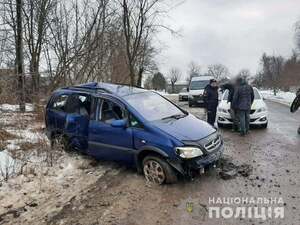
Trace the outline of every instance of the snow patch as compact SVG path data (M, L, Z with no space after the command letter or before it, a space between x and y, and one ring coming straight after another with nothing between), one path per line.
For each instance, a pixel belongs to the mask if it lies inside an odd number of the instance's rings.
M0 110L5 111L10 111L15 112L19 111L19 105L5 104L1 104L0 106ZM32 112L34 108L32 104L27 103L26 102L25 107L26 112Z
M261 90L260 92L266 100L267 99L276 102L288 105L289 106L291 105L296 96L296 94L291 92L287 92L279 91L275 96L273 91L271 90Z

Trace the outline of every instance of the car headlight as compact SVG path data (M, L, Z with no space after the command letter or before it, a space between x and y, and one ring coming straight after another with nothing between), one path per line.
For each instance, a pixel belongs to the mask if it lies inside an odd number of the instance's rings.
M257 114L258 113L266 111L266 108L264 107L260 108L257 110Z
M218 108L219 112L225 113L229 113L227 112L229 111L223 108Z
M177 147L176 149L176 153L182 158L183 158L187 159L196 157L204 155L203 154L203 153L201 149L197 147Z

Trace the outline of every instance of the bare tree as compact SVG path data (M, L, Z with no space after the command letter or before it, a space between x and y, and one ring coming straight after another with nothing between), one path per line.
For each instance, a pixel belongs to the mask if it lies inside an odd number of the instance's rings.
M164 28L173 31L169 28L164 26L160 23L161 21L161 17L165 15L167 11L164 10L165 6L163 5L164 0L119 0L122 8L122 26L125 42L125 46L126 52L127 64L129 69L130 85L141 85L142 75L143 75L145 59L147 59L147 54L151 54L152 47L149 40L152 40L153 35L157 32L159 28Z
M175 83L180 79L182 75L181 71L177 68L173 68L171 69L170 69L168 77L170 80L172 88L172 93L174 93L175 89Z
M208 68L208 73L209 75L214 77L215 79L220 80L226 78L228 75L229 77L229 71L227 67L221 64L212 64L214 65L209 65Z
M262 72L263 80L265 86L273 89L274 94L275 96L277 92L281 85L280 82L284 66L284 58L280 56L269 56L264 53L261 59L262 69L261 74Z
M18 77L18 83L19 101L20 112L25 112L25 105L24 86L24 82L23 63L23 41L22 12L22 0L17 0L16 3L16 17L17 15L16 22L16 73Z
M200 76L201 70L201 66L195 62L193 61L191 61L188 65L188 77L185 79L188 81L190 81L192 77Z
M25 0L25 3L23 7L24 19L24 24L25 28L24 30L25 34L24 36L27 47L27 51L26 52L28 56L30 65L29 67L29 71L31 75L32 79L32 92L36 94L39 90L40 82L40 76L39 72L41 55L45 41L47 29L48 29L48 25L47 20L49 20L49 16L56 2L55 0Z

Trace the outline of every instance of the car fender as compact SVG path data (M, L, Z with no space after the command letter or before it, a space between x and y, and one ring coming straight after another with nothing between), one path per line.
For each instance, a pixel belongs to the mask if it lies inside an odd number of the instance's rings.
M150 154L152 153L157 154L161 156L166 159L166 160L174 169L183 174L184 174L184 170L182 167L181 162L178 161L180 160L171 160L166 152L156 147L152 146L142 146L137 152L135 156L135 161L137 170L141 173L142 171L142 162L139 157L145 153Z

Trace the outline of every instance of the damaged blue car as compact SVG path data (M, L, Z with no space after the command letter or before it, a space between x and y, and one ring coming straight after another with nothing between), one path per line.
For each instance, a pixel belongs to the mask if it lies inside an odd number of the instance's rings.
M63 144L64 148L82 152L98 159L115 161L136 167L139 172L143 173L147 181L159 184L176 182L179 175L190 176L193 172L198 172L207 166L215 163L223 153L223 141L221 136L215 128L182 109L167 99L155 92L130 86L105 83L89 83L76 86L62 88L54 91L47 105L45 118L47 135L52 144L59 142Z

